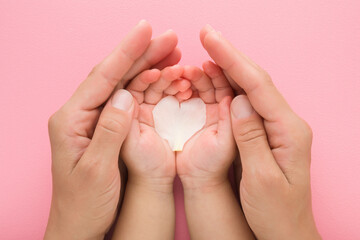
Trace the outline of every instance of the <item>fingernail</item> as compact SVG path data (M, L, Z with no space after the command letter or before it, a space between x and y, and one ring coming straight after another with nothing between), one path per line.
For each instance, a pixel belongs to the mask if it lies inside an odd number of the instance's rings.
M143 19L139 21L137 25L139 25L146 22L146 21L147 20Z
M117 108L117 109L125 111L129 111L131 108L133 104L133 98L131 94L127 91L123 89L121 89L117 91L112 98L111 102L113 107Z
M231 105L231 109L232 115L236 118L241 119L250 117L254 111L254 110L249 101L247 96L243 95L238 95L240 96L235 97L232 102Z
M207 24L207 26L211 32L216 30L209 24Z

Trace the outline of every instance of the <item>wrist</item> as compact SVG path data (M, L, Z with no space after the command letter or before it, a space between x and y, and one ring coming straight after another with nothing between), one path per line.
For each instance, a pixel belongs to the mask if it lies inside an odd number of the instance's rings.
M202 192L211 191L223 186L229 183L230 184L226 174L220 174L222 175L214 176L191 176L185 175L179 176L180 179L182 183L185 192L186 190L193 191L198 191Z
M85 221L80 221L76 216L76 212L70 209L66 206L64 206L59 202L53 199L51 206L48 222L45 233L44 238L45 240L52 239L80 239L95 240L104 239L105 232L93 231L89 231L88 226L89 224Z
M144 190L150 192L166 193L173 194L173 186L174 178L176 177L145 177L134 175L130 173L129 174L126 188L127 187L136 188L140 190Z
M275 237L277 239L289 239L300 240L304 239L315 240L320 240L322 239L318 231L317 230L315 222L313 218L313 217L311 212L308 216L304 217L300 217L300 218L297 223L292 224L287 227L280 229L274 229ZM283 226L286 226L286 223L284 223Z
M72 224L71 219L74 218L70 216L66 217L58 210L52 206L50 212L50 214L44 237L44 240L48 240L75 239L99 240L104 238L104 234L99 234L95 236L88 236L88 229L81 229Z
M223 178L213 179L187 179L184 181L182 181L183 185L184 193L186 197L197 198L197 197L201 198L207 195L217 194L217 193L229 190L233 191L232 190L231 185L229 179L226 177Z
M311 216L303 225L302 227L297 226L297 227L294 228L299 231L298 232L296 235L300 237L297 239L303 239L316 240L320 240L322 239L317 229L314 219L313 220L312 214L310 214ZM294 236L293 233L292 236Z

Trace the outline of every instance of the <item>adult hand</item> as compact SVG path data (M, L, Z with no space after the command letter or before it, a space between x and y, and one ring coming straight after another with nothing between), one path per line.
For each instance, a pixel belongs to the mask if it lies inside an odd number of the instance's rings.
M53 194L50 214L45 239L102 239L115 217L120 195L120 176L118 166L118 157L121 146L130 128L134 107L133 99L130 93L124 90L117 91L111 99L105 104L118 84L124 84L139 72L152 66L160 68L177 63L180 58L180 51L175 48L177 41L176 35L171 31L151 40L152 28L146 21L140 21L121 42L112 53L96 66L86 79L79 87L67 103L49 119L49 131L52 153Z
M201 30L200 37L202 44L212 58L237 85L234 85L236 89L245 91L246 95L236 96L231 105L233 132L240 154L242 169L242 178L240 184L240 198L245 215L248 222L258 239L320 239L314 222L311 205L310 170L312 131L305 121L295 114L275 87L269 75L242 53L236 49L218 32L208 25Z

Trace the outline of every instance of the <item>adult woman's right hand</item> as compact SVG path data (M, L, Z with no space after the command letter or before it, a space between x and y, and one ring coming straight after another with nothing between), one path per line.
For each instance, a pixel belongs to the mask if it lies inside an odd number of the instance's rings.
M173 31L169 31L151 40L152 30L150 25L145 21L140 21L121 42L113 52L94 68L87 78L79 87L67 103L49 119L49 131L52 153L53 193L50 214L44 239L102 239L114 220L118 207L121 185L118 159L121 146L130 128L133 116L134 106L132 95L125 90L119 90L111 97L116 88L123 85L140 72L151 67L160 68L177 63L180 59L180 51L176 48L177 38Z
M268 74L246 56L233 47L220 33L214 30L211 26L207 25L201 30L200 37L202 43L212 59L222 68L239 94L245 91L246 95L239 95L233 100L231 105L233 134L237 144L240 154L242 170L242 176L240 184L240 199L247 221L258 239L321 239L314 222L311 204L310 175L310 168L312 133L307 123L295 114L275 87Z

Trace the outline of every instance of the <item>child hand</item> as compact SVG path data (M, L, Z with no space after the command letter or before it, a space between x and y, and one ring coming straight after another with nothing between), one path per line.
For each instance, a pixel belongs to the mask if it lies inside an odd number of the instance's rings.
M195 92L193 97L199 96L206 104L206 110L207 114L204 128L194 135L185 145L183 151L177 153L177 172L183 184L184 188L205 187L218 184L227 180L227 172L235 156L235 143L232 136L230 110L230 105L233 95L233 91L226 78L219 67L210 61L203 64L204 73L201 69L191 66L184 67L184 72L183 77L191 80Z
M228 170L234 159L236 154L234 141L231 128L230 105L233 95L233 91L220 68L212 62L207 62L203 64L204 73L199 68L189 66L184 68L184 78L190 79L193 85L194 97L201 97L206 104L207 116L205 127L193 136L185 145L182 152L177 152L176 162L177 166L177 171L184 187L184 191L185 211L190 233L192 239L253 239L252 233L247 223L227 177Z
M163 97L166 92L171 92L181 98L187 92L191 91L190 87L191 85L189 81L179 79L183 73L183 67L176 65L163 69L161 72L156 69L148 70L143 72L130 82L127 89L134 97L137 103L137 110L128 136L121 151L121 155L129 171L129 183L144 184L156 188L166 188L166 190L172 191L172 185L176 174L175 159L175 154L170 148L167 142L159 136L155 130L152 115L152 111L155 106Z
M167 142L155 132L152 111L155 106L163 97L165 92L169 91L181 98L185 96L191 95L190 81L179 79L183 72L183 68L177 65L166 68L161 71L154 69L143 72L130 82L127 89L134 96L136 104L135 118L132 123L131 129L127 137L121 150L121 155L128 169L129 174L124 201L116 226L113 239L154 239L158 240L165 239L173 239L175 226L175 208L173 194L173 182L176 174L175 161L175 154L170 148Z

